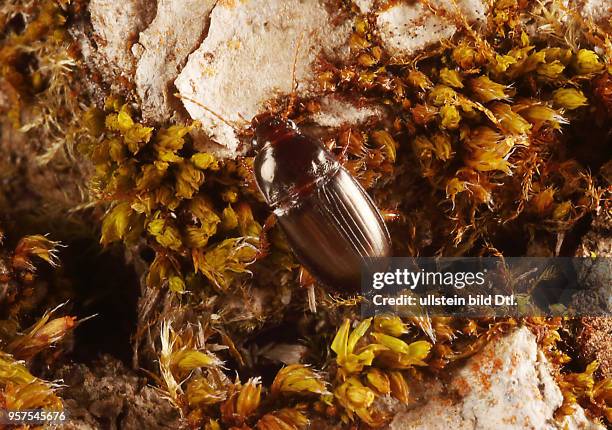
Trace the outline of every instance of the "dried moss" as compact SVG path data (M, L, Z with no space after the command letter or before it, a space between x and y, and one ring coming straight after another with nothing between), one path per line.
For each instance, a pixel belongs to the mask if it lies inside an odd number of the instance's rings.
M588 167L572 159L572 153L561 149L566 143L562 132L574 121L580 122L588 112L597 112L597 94L592 91L592 84L606 77L605 59L591 50L553 41L553 34L541 40L530 40L519 17L523 12L518 4L501 2L493 10L495 31L479 35L467 29L468 36L456 44L451 41L434 53L424 54L409 62L383 54L375 65L362 63L360 55L381 49L368 19L359 22L351 41L355 54L355 64L326 70L324 74L337 90L382 99L391 111L396 137L399 143L396 184L389 187L388 194L401 193L410 165L416 161L420 167L422 189L415 201L430 202L425 209L416 209L409 200L401 202L403 213L422 212L438 227L428 235L441 239L452 237L452 243L427 243L427 248L419 250L409 243L410 252L452 254L469 252L478 253L478 248L490 249L500 225L523 228L532 236L542 227L553 234L569 230L582 216L599 208L601 192L592 181ZM546 188L554 191L550 212L529 213L529 207L536 202L538 193ZM462 27L466 27L465 20L451 12L450 17ZM556 22L560 39L564 28L562 22Z
M456 43L450 41L436 51L408 63L389 56L378 41L367 16L358 21L350 41L354 60L348 65L323 64L318 80L324 92L344 92L385 104L389 117L361 128L342 128L325 142L357 179L375 194L381 207L401 213L392 230L410 232L394 234L396 254L424 255L498 254L496 239L501 225L521 230L534 241L539 234L558 235L570 230L580 218L598 209L603 191L587 168L567 149L563 131L591 113L607 119L600 102L607 99L607 91L596 86L607 81L606 58L576 44L529 39L518 16L525 12L516 4L499 3L493 12L493 28L484 36L477 35L460 16L449 14L469 36ZM289 428L302 428L310 417L318 415L347 423L360 421L376 428L389 418L375 408L375 400L387 394L404 403L411 397L408 380L423 374L416 368L435 373L478 352L494 338L525 322L533 328L550 360L564 369L570 359L558 347L561 320L470 320L437 318L402 321L398 318L382 317L353 324L345 319L334 339L320 337L321 372L302 366L281 368L268 390L259 378L231 381L218 360L243 363L243 341L233 344L219 320L207 321L200 329L162 330L160 384L192 425L273 428L281 420ZM112 100L104 111L90 112L99 141L89 149L97 168L96 188L101 200L112 202L102 230L103 243L120 240L132 243L141 237L157 252L147 279L150 288L168 288L176 293L200 291L184 308L213 297L185 274L192 270L223 297L267 277L255 261L273 266L280 260L265 257L263 220L265 213L254 199L249 174L249 160L216 162L210 154L198 154L190 143L186 127L153 130L139 124L127 106ZM320 291L315 296L324 312L315 317L328 324L344 314L353 315L356 302L346 298L330 299ZM566 402L560 414L575 400L586 404L584 395L567 395L580 387L577 379L561 371ZM301 100L292 116L299 124L319 108L316 100ZM172 356L196 355L187 378ZM229 348L226 354L211 354L210 344L220 340ZM273 253L286 254L282 237L274 242ZM295 378L305 384L299 390L286 381ZM603 387L595 404L605 405ZM288 274L294 264L288 263L281 269ZM296 281L282 278L286 288ZM247 310L240 317L252 319ZM214 312L228 309L213 306Z
M11 410L43 409L48 410L63 410L63 405L56 393L58 386L33 376L29 369L35 356L50 353L52 346L60 344L63 339L70 334L75 325L75 318L70 316L51 318L57 309L48 311L29 328L21 327L36 308L36 301L41 299L33 296L33 290L42 286L36 284L36 273L38 264L43 261L53 266L58 265L57 252L58 244L41 235L23 237L11 252L3 245L5 235L0 230L0 283L3 287L3 293L0 299L0 339L3 345L0 355L0 402L3 408Z
M69 157L72 149L80 137L81 128L76 121L80 114L80 102L84 95L77 78L78 52L68 33L67 19L79 8L78 2L71 3L60 0L48 0L37 4L9 2L1 7L5 16L20 17L25 21L25 27L21 33L7 28L0 38L0 84L8 96L7 116L16 128L22 131L45 141L46 145L39 157L40 162L47 163L59 154Z

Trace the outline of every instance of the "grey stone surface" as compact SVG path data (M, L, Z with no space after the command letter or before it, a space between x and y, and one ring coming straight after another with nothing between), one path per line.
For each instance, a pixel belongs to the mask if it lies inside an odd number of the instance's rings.
M310 119L320 126L333 128L340 127L344 125L358 125L363 123L373 117L380 117L384 115L385 111L381 106L373 104L358 105L353 101L337 95L323 96L319 101L320 105L320 111L312 115Z

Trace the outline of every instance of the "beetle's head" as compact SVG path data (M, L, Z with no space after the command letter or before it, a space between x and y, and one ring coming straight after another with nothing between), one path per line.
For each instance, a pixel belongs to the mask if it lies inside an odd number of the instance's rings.
M254 133L254 147L258 149L264 146L268 142L274 143L280 139L285 135L295 133L297 129L293 121L285 119L278 115L269 112L265 112L254 117L251 123L251 128Z

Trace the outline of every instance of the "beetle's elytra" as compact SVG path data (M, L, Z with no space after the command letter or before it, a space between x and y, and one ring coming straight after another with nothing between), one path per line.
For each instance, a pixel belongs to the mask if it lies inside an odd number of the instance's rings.
M388 257L391 253L391 240L383 218L370 197L352 175L346 171L330 152L319 142L302 134L292 122L275 116L265 114L254 119L253 124L258 151L254 164L256 181L268 205L273 209L295 255L311 274L324 284L338 289L355 290L359 288L362 262L364 257Z

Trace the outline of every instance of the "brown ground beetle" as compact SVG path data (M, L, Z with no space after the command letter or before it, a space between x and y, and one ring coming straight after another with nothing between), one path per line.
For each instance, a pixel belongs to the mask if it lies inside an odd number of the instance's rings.
M316 279L333 288L353 291L360 288L362 262L365 257L388 257L391 253L391 240L383 218L370 197L356 180L320 142L301 133L293 122L276 115L267 113L255 117L252 122L257 153L254 163L256 181L267 203L273 210L297 258Z

